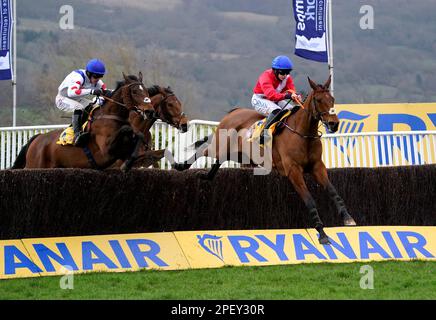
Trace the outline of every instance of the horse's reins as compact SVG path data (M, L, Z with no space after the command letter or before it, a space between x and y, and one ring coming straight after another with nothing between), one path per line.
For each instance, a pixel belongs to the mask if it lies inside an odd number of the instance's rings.
M177 125L174 123L172 123L163 116L160 116L160 113L163 113L162 107L162 103L172 96L174 96L176 95L172 93L164 96L162 93L163 96L161 100L158 105L157 110L158 117L155 118L158 119L159 119L166 123L167 123L171 125ZM186 116L186 113L182 111L179 116L181 120L182 116Z
M126 104L119 102L109 97L102 95L101 97L106 100L110 102L114 103L125 108L130 111L132 109L137 112L141 114L144 112L141 110L136 106L132 107L134 108L129 108ZM98 117L93 120L104 119L106 119L118 121L124 123L129 123L129 121L117 116L113 115L102 115ZM145 85L140 82L136 82L129 84L127 87L129 88L134 85L141 85L145 87Z
M292 128L285 122L280 122L284 124L284 126L292 132L296 134L305 139L319 139L321 138L323 134L318 130L319 135L314 136L310 135L304 135ZM323 124L322 116L329 112L319 112L316 107L316 104L313 98L313 96L311 93L310 98L311 99L310 103L313 103L314 108L316 112L316 114L314 117L315 119L321 121ZM307 111L299 99L298 98L294 100L303 110L307 112Z

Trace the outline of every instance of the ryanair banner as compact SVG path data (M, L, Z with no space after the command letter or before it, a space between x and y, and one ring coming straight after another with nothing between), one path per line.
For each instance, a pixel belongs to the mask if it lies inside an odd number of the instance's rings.
M427 131L436 131L436 103L398 103L394 104L359 104L335 105L340 124L337 134L354 134L370 132L389 132L389 134L379 135L375 134L363 136L346 137L334 136L323 139L323 160L328 168L341 167L373 167L397 165L419 165L436 163L436 144L434 143L436 135ZM420 131L420 134L401 134L402 131Z
M339 104L335 105L336 111L341 123L337 133L381 132L398 131L436 131L436 103L394 103L390 104Z
M176 236L192 268L208 268L228 265L235 266L249 266L333 262L337 263L394 259L401 260L421 259L426 260L436 260L436 227L395 227L388 226L380 227L326 228L326 232L331 240L331 245L320 245L318 241L318 234L314 229L288 230L227 231L193 232L175 232Z
M11 54L12 32L12 0L0 0L0 35L1 39L0 46L0 80L12 80L12 59Z
M294 16L296 23L295 50L295 54L303 58L320 62L328 62L327 35L327 0L293 0L293 4Z
M173 233L153 233L151 234L134 234L57 238L27 239L20 241L0 241L0 279L41 276L60 275L71 273L80 273L96 271L117 272L136 271L142 269L175 270L190 268L181 250Z
M97 271L114 272L136 271L141 269L176 270L206 268L216 268L226 266L259 266L327 262L337 263L367 261L402 260L411 260L416 259L436 261L436 227L400 227L387 226L379 227L325 228L332 245L319 245L317 232L313 229L283 230L217 231L204 231L115 235L13 240L0 241L0 279L20 278L71 274Z

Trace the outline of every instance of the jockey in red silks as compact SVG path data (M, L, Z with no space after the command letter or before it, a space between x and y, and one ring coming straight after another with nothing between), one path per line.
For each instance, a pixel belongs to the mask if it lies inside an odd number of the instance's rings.
M272 68L265 71L260 75L256 84L253 90L254 92L251 102L256 111L268 117L264 129L268 129L274 123L279 120L281 110L294 108L294 106L290 100L300 99L300 96L296 92L293 80L290 74L293 68L292 61L286 56L277 56L272 62ZM263 132L260 140L263 141Z
M81 118L84 110L88 105L92 103L89 96L93 95L98 97L106 92L106 86L101 79L102 79L106 72L105 64L101 61L97 59L92 59L87 64L86 69L79 69L72 72L64 79L58 89L58 94L56 97L56 106L61 110L67 112L73 112L72 120L72 124L74 131L74 142L75 146L80 146L85 139L81 129ZM103 99L98 99L99 104L103 103Z

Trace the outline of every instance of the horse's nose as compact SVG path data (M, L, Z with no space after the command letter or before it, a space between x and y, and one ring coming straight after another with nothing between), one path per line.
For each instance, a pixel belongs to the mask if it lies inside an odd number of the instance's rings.
M185 133L188 131L188 127L187 123L183 123L182 125L181 123L181 130L184 134Z
M329 123L328 121L329 130L333 133L337 132L339 125L339 123L338 122L330 121Z

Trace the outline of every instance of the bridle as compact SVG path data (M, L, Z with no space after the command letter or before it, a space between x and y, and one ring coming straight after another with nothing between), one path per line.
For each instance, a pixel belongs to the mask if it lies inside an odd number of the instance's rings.
M142 110L137 106L133 106L129 107L128 105L115 100L109 97L103 95L102 97L103 99L116 104L125 108L129 111L134 111L140 114L144 117L146 117L146 110ZM102 114L104 115L97 116L96 118L92 119L92 122L99 119L105 119L114 120L123 123L128 123L130 122L118 116L114 115ZM145 87L144 83L137 81L139 82L134 82L127 85L122 86L119 90L120 90L124 87L131 88L131 87L136 85ZM151 103L151 101L149 97L144 98L144 103ZM100 109L103 106L99 106Z
M133 109L134 110L139 111L143 111L140 109L136 106L130 107L123 103L117 101L111 98L104 96L102 96L102 98L125 108L129 110L129 111ZM134 82L127 85L127 88L129 88L136 85L145 87L145 85L141 82ZM144 99L144 103L151 103L151 101L149 97L147 97Z
M327 115L334 115L336 114L336 110L333 105L333 107L328 110L330 111L324 111L322 112L318 110L317 105L317 101L313 96L313 92L312 94L311 103L313 106L315 112L314 115L314 119L320 121L325 125L327 125L326 120L324 120L324 117ZM329 90L328 89L324 89L320 92L322 93L325 92L329 92Z
M186 113L182 111L178 116L179 120L180 119L178 123L174 123L166 118L164 115L163 108L163 103L167 101L169 97L175 97L175 94L171 93L167 94L159 93L163 96L162 97L161 101L158 103L154 117L172 126L179 127L180 127L180 122L182 118L182 117L186 116Z
M327 121L323 119L327 115L332 115L336 114L336 111L334 107L330 108L329 111L324 111L322 112L318 110L317 105L317 101L314 97L314 92L313 92L306 98L310 100L310 104L313 108L314 111L312 116L315 120L319 121L326 126L327 126ZM305 139L320 139L322 136L322 131L321 133L318 129L318 135L304 135L300 133L294 129L289 126L286 122L282 122L287 129ZM320 92L329 92L329 90L328 89L324 89ZM300 109L306 112L310 112L303 107Z

